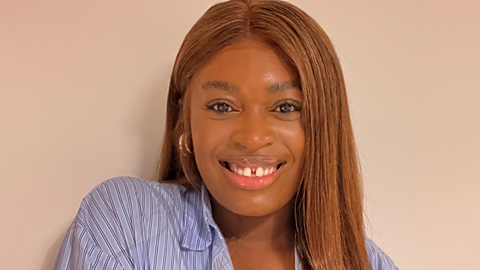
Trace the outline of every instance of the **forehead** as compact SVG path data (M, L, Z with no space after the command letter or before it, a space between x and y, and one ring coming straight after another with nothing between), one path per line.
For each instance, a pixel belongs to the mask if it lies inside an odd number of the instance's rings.
M291 71L271 47L263 43L256 41L244 41L226 47L220 51L203 67L195 74L193 83L204 83L205 81L214 80L226 81L240 85L259 84L268 84L277 82L294 81L295 79Z

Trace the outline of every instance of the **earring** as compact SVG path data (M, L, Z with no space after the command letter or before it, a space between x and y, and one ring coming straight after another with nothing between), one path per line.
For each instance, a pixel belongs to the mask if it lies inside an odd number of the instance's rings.
M179 141L179 146L180 150L182 153L186 150L189 154L192 154L192 152L189 146L188 147L188 143L185 138L188 136L184 133L180 136Z

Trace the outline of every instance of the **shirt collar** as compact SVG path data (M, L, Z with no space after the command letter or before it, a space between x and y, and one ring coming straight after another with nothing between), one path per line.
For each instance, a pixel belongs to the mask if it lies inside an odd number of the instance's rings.
M204 250L212 244L213 231L219 232L218 228L213 218L211 208L209 193L205 185L203 184L200 191L196 190L186 190L184 194L184 206L183 229L183 237L180 243L183 248L196 251ZM220 233L220 236L223 240L223 237Z

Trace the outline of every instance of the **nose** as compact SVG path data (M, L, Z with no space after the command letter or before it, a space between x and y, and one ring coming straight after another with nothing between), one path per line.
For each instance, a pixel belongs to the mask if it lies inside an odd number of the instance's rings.
M272 145L276 138L272 123L266 112L261 112L257 111L245 111L236 119L235 128L231 136L231 141L236 148L253 153L265 147Z

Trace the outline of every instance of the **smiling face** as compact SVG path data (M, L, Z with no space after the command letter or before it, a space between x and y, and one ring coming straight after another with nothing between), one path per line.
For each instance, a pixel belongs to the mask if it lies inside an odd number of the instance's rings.
M203 181L217 203L222 207L238 215L249 216L263 216L276 212L292 200L298 189L300 183L298 177L304 149L304 132L301 125L302 96L293 75L270 47L262 43L254 41L244 41L227 47L219 52L192 78L187 91L190 91L190 114L193 145L196 163Z

